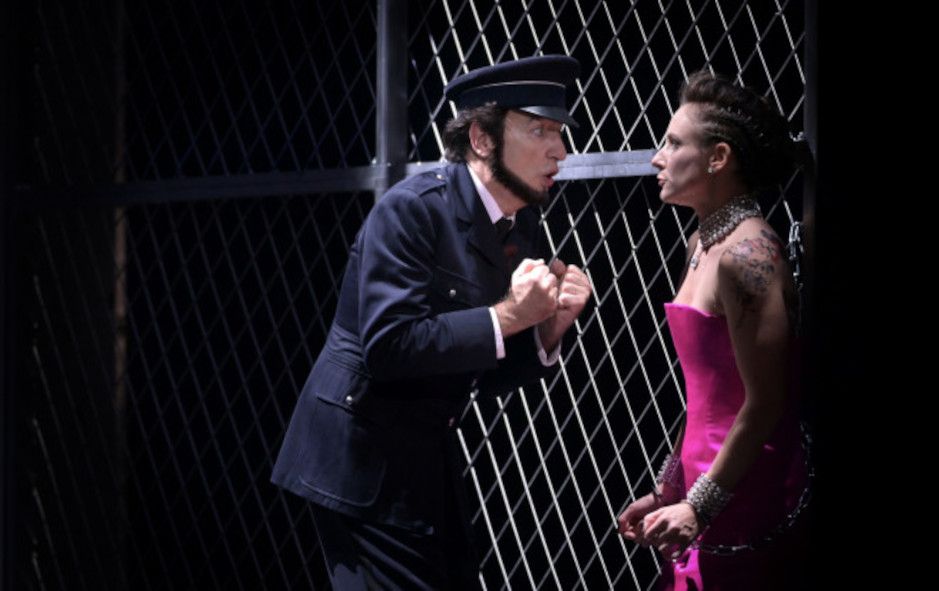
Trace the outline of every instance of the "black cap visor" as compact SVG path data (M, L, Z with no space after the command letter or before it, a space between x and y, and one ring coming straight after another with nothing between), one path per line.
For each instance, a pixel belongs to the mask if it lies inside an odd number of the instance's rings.
M565 108L554 106L520 106L518 107L511 107L512 109L524 112L532 115L560 122L573 128L578 128L580 124L569 114Z

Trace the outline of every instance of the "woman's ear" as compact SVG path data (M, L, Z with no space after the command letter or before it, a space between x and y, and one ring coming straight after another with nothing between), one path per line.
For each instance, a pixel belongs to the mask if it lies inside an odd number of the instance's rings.
M717 142L711 149L711 153L708 161L710 170L717 172L728 166L733 152L731 146L725 142Z

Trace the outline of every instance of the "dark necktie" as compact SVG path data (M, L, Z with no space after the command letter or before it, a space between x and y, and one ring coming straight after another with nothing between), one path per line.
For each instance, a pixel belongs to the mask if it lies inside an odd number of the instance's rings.
M504 242L506 238L512 227L512 220L504 217L495 222L495 229L500 242Z
M511 230L514 223L510 219L503 217L495 222L495 229L498 237L503 246L503 253L506 260L506 264L510 267L516 254L517 254L518 248L515 244L507 243L507 237Z

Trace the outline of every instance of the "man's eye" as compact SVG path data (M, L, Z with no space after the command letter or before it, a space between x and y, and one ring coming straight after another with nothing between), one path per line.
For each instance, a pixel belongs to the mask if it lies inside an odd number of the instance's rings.
M532 134L536 136L540 137L544 135L544 128L539 126L532 129Z

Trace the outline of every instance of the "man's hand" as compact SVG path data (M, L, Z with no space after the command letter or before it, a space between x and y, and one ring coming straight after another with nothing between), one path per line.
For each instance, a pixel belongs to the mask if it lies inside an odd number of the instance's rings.
M556 258L551 264L550 271L558 280L558 298L556 312L539 324L538 328L540 340L545 351L551 351L556 347L563 335L571 326L584 308L592 292L589 280L585 274L575 265L566 265Z
M558 277L550 271L543 259L529 259L525 258L512 274L512 282L507 298L495 305L495 309L503 337L506 338L537 324L554 315L558 305Z

